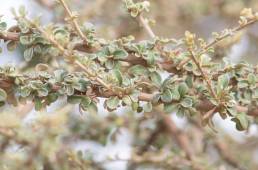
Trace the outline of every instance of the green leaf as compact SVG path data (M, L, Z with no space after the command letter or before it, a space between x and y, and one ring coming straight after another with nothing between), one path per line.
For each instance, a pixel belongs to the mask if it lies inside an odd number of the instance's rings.
M152 65L156 63L155 62L156 54L153 52L148 52L146 57L145 58L147 61L148 65Z
M5 102L4 101L0 101L0 107L4 106L5 104Z
M132 102L132 105L131 106L133 111L137 111L138 107L139 107L139 103L137 102Z
M43 87L43 83L39 80L34 80L30 81L30 87L35 90L36 90Z
M54 30L54 36L55 40L59 42L60 44L64 46L65 45L69 42L70 36L69 32L63 28L58 28Z
M247 79L249 84L253 84L252 85L256 83L256 77L253 73L249 73Z
M252 95L254 96L251 96L255 99L258 99L258 88L256 88L253 90L253 94Z
M105 66L106 68L111 70L112 69L113 69L115 65L115 61L111 59L110 59L105 62Z
M6 100L7 98L7 93L5 92L6 91L0 88L0 100L1 102Z
M23 45L30 45L34 42L35 38L34 36L24 35L22 36L20 36L20 43Z
M150 75L151 80L155 85L160 86L162 83L162 79L160 75L161 74L159 74L155 71L156 72L151 72Z
M21 30L21 33L28 33L30 30L30 25L24 20L19 20L19 24L18 25Z
M73 85L72 83L72 87L77 90L80 91L85 91L86 89L86 87L84 83L76 82L75 81Z
M91 98L86 96L85 97L81 97L80 106L83 110L88 110L92 102Z
M74 94L74 89L71 85L67 85L66 88L66 92L68 96L70 96Z
M116 50L120 50L119 49L116 45L112 44L110 44L110 45L106 47L107 51L107 53L106 54L110 56L110 55L114 55L113 54Z
M139 106L138 106L136 110L138 112L136 113L141 113L143 110L143 108Z
M67 72L65 70L59 69L60 70L56 70L54 71L55 79L58 83L59 82L63 81L65 76L67 75Z
M121 73L120 70L116 69L113 71L115 76L118 81L120 86L121 86L123 82L123 78Z
M82 99L82 97L77 95L73 95L75 96L68 96L67 98L67 102L71 104L77 104L81 103Z
M130 13L132 17L137 17L139 13L139 11L138 10L134 8L134 9L131 10Z
M33 56L34 52L33 48L27 48L24 52L24 58L27 62L31 60Z
M193 76L191 75L187 75L187 77L185 81L188 87L192 88L193 86Z
M26 87L21 87L20 92L21 97L26 97L30 95L31 90L27 87L25 86Z
M243 88L248 87L248 81L244 80L240 80L242 81L239 81L237 85L239 89L240 88Z
M48 95L48 90L45 88L40 88L42 89L38 89L37 92L39 96L39 97L43 97Z
M129 74L130 73L136 76L139 75L147 75L148 71L144 66L140 65L134 65L136 66L132 66L129 70Z
M236 126L237 130L242 131L247 129L248 127L248 120L246 114L242 112L238 113L234 118L230 119L236 123Z
M18 10L18 11L21 16L21 17L25 17L27 13L24 5L21 5Z
M138 102L138 97L139 99L140 92L136 90L134 90L130 95L131 100L134 102Z
M106 61L107 57L108 54L109 56L109 51L107 47L105 48L104 48L100 51L97 52L96 55L98 59L98 60L103 61L101 60Z
M0 31L5 31L6 30L7 26L6 22L0 22Z
M113 52L114 59L115 59L119 60L117 59L123 59L127 57L128 55L128 54L125 50L121 49L118 49Z
M218 85L221 90L226 89L224 88L228 87L230 78L229 79L229 75L225 74L224 75L220 75L218 78Z
M186 83L181 83L180 85L179 83L178 90L178 91L181 97L184 97L187 93L189 89Z
M175 100L179 100L180 98L180 94L178 90L178 88L174 88L171 90L172 98Z
M192 107L193 103L192 99L190 98L184 98L180 103L183 107L187 108Z
M47 53L48 54L54 57L57 57L60 53L60 51L56 48L52 46L47 49L48 50Z
M161 95L161 99L162 101L167 103L171 102L173 98L172 99L172 94L170 90L168 89L166 89Z
M106 100L106 104L108 108L112 110L117 108L119 104L119 99L116 95L115 97L110 97L110 98Z
M177 111L176 114L177 116L181 118L184 117L185 113L185 109L184 109L180 107Z
M98 113L98 109L96 103L95 102L91 102L88 107L87 110L89 113L96 114Z
M17 46L17 42L15 41L11 41L7 43L7 49L10 51L14 51L15 50Z
M164 110L166 113L170 113L177 112L178 108L178 105L176 104L165 104L164 106Z
M52 103L56 101L58 98L58 94L56 93L52 93L47 96L48 103Z
M34 99L35 109L36 111L40 111L43 107L42 100L40 98L36 98Z
M124 102L127 106L131 106L132 102L132 100L130 96L127 95L122 98L123 104Z
M185 65L185 69L190 72L192 72L194 68L193 64L189 62Z
M34 46L34 52L37 54L41 54L42 50L40 46L41 45L38 45Z

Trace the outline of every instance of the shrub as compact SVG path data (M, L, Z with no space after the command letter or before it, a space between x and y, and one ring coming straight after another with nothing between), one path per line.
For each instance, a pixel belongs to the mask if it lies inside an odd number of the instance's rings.
M23 116L18 113L11 113L4 111L1 115L0 127L1 141L1 169L42 169L46 170L55 169L102 169L105 162L122 161L129 161L128 169L133 169L137 165L163 168L168 169L180 169L187 167L191 169L217 169L220 164L211 164L207 162L210 152L206 149L199 154L195 149L191 141L194 136L186 131L180 130L168 115L172 113L185 118L190 127L189 132L202 134L202 141L212 141L212 146L218 150L219 157L236 169L244 169L232 154L227 153L226 138L222 141L212 135L217 132L212 117L217 113L223 119L230 118L235 124L236 129L240 131L247 131L251 123L255 125L255 118L258 114L258 88L257 67L245 62L235 64L223 57L223 61L215 62L212 58L216 44L230 37L258 20L258 14L247 8L242 10L237 26L231 29L226 29L212 35L213 39L209 42L186 30L184 37L177 39L158 37L151 28L151 21L143 16L145 12L149 11L150 3L146 1L135 2L128 0L123 1L125 8L132 18L139 22L149 36L149 39L137 41L132 35L110 40L98 36L92 24L79 24L77 14L73 12L64 0L58 0L58 6L62 6L66 16L64 25L59 23L42 26L38 17L30 19L24 7L12 11L17 24L9 28L2 18L0 24L0 37L6 44L10 51L19 48L28 64L21 70L11 65L0 67L0 102L1 106L29 107L33 105L36 111L45 112L37 117L35 121L25 124ZM128 160L118 157L99 161L89 152L77 152L72 145L73 141L84 140L90 140L105 145L108 139L114 140L121 129L127 129L133 137L133 149L132 156ZM46 108L61 100L61 107L50 114L46 112ZM103 108L110 113L106 116L99 116ZM12 151L16 145L23 149L18 152ZM123 115L114 114L122 107ZM87 118L82 118L75 113L77 110ZM79 105L78 109L73 109L73 105ZM47 4L49 8L54 4Z

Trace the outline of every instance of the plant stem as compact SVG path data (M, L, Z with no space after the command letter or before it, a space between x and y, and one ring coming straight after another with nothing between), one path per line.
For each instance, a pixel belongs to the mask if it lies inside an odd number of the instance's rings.
M204 47L198 52L198 55L201 55L207 52L207 50L218 43L219 42L223 40L228 37L232 36L232 34L230 33L234 33L239 31L247 27L248 26L253 24L257 22L258 20L258 19L254 18L256 19L253 19L249 21L245 24L243 25L239 25L232 29L232 32L229 32L226 34L220 37L215 39L208 44ZM188 58L179 63L176 67L180 69L182 69L182 67L192 59Z
M88 41L86 36L85 36L80 28L80 27L77 21L76 22L76 17L71 11L65 1L66 0L59 0L62 5L64 8L66 12L66 13L69 17L69 18L71 21L75 29L79 35L83 40L84 41L87 43Z
M201 65L200 64L197 60L192 50L193 49L188 48L188 50L190 54L190 60L191 58L196 65L201 73L201 74L203 78L206 82L208 89L210 92L210 93L214 99L218 102L219 102L218 98L215 92L212 87L211 81L210 80L204 72L204 70L203 70Z
M141 13L139 16L139 19L143 26L146 31L151 38L155 38L156 37L153 31L150 26L146 20L142 15Z
M67 53L67 52L63 46L61 45L51 36L43 29L35 24L34 24L30 22L32 24L45 36L45 38L49 40L53 45L59 49L62 54L68 58L72 56L73 55L70 51L70 53ZM88 76L88 78L92 80L92 81L96 81L103 86L109 90L112 90L110 86L106 84L103 80L98 77L97 77L90 72L84 65L77 60L76 59L75 64L76 64L82 69L83 69Z

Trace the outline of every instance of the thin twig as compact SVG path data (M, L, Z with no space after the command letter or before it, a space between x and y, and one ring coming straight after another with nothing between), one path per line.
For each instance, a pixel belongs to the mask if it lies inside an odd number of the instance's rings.
M198 55L201 55L207 52L207 50L208 50L213 46L220 42L228 37L232 36L232 33L235 33L247 27L248 26L253 24L257 22L258 20L256 19L254 19L247 22L247 23L243 25L239 25L233 28L231 32L229 32L218 38L216 38L209 43L198 52ZM179 63L176 67L181 69L181 68L192 59L188 58Z
M96 81L98 82L106 88L106 89L111 90L111 89L110 85L106 84L103 80L98 77L96 77ZM87 72L88 75L93 76L84 65L77 60L78 61L75 61L76 64L86 72Z
M208 89L213 97L217 102L219 101L217 96L213 88L212 87L211 82L210 80L204 72L204 70L203 70L201 65L200 64L197 60L193 52L189 47L188 50L190 54L190 60L191 58L196 65L201 73L202 76L206 82Z
M155 38L156 37L153 31L148 23L144 17L140 14L139 17L139 19L143 26L146 31L151 38Z
M188 160L193 160L193 154L192 150L191 150L189 145L189 141L186 135L177 128L173 120L167 115L164 112L160 111L159 110L159 115L161 116L165 126L169 133L171 133L172 136L174 136L177 142L182 149L185 153Z
M27 22L29 22L35 26L43 35L47 39L56 47L57 47L62 54L67 58L69 59L73 54L70 52L66 51L66 49L55 40L53 36L51 36L43 29L37 25L32 23L29 21ZM108 85L101 79L97 76L93 75L84 65L77 60L76 59L75 64L76 64L85 71L85 72L88 76L88 78L99 83L109 90L112 90L110 86Z
M215 39L205 46L201 52L199 53L202 54L204 53L207 52L207 50L222 40L228 37L232 36L232 33L235 33L245 28L250 25L255 24L253 23L257 22L257 19L254 19L247 22L247 23L243 25L239 25L231 30L233 31L231 32L229 32L224 35L220 37Z
M80 27L77 21L76 20L77 17L73 14L64 0L59 0L62 5L63 6L65 10L67 15L69 16L69 21L70 19L73 24L75 29L81 38L87 43L88 41L86 36L85 36L80 28Z
M227 148L228 148L226 144L221 142L217 140L214 144L215 148L217 149L223 160L227 162L230 165L239 170L248 170L242 166L237 159L233 158L231 154L229 153Z
M224 143L223 143L220 141L216 139L215 138L215 143L214 141L213 145L217 150L219 154L220 154L222 159L227 163L235 168L236 168L240 170L245 170L247 169L243 167L238 160L237 160L230 154L229 154L228 150L228 146ZM189 123L190 123L196 127L197 127L198 130L205 135L205 129L204 131L203 126L200 125L197 121L193 119L189 119Z
M157 125L156 129L152 132L148 138L145 143L146 144L142 146L139 150L137 154L140 155L141 155L148 150L148 149L153 142L155 142L156 139L159 135L160 134L163 132L164 127L161 121L160 120L157 124Z
M205 125L210 118L215 114L213 113L217 113L216 112L217 107L215 107L213 108L207 112L202 116L202 124Z

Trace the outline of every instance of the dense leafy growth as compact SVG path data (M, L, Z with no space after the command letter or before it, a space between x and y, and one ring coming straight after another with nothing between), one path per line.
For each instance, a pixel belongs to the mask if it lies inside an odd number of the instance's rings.
M97 140L105 145L106 136L111 133L113 122L118 126L134 126L110 113L110 123L102 120L95 120L93 115L102 107L111 113L122 107L129 108L130 112L147 113L162 112L163 119L167 118L165 113L175 113L180 117L197 117L197 120L201 120L203 126L209 125L213 130L212 116L217 113L224 119L229 117L235 123L236 129L240 131L247 130L254 117L258 116L258 70L256 66L243 62L233 64L225 57L222 62L214 62L212 58L214 51L213 46L218 42L233 35L247 26L255 23L258 19L258 13L254 13L251 9L244 9L241 13L238 26L232 29L226 29L219 33L213 33L213 41L207 42L187 30L184 37L180 39L167 39L156 36L150 28L149 20L143 17L143 12L149 11L150 3L146 1L134 2L130 0L124 0L124 6L131 16L140 22L150 36L149 40L136 41L133 36L129 36L111 40L98 37L93 25L88 23L83 25L78 24L75 14L71 12L64 1L60 0L60 5L63 5L68 18L66 24L50 24L42 27L39 18L31 19L27 17L27 12L24 7L12 11L18 25L8 27L1 17L0 26L1 39L5 41L9 50L22 49L24 60L33 66L30 70L26 71L15 69L15 66L0 67L0 106L11 105L18 106L32 101L36 110L41 111L64 97L71 104L78 104L81 113L88 112L93 114L91 119L84 121L67 115L65 109L68 105L59 111L62 116L58 117L55 115L47 116L34 128L40 127L41 124L46 124L55 130L48 132L47 128L39 129L39 133L34 139L26 138L27 134L23 134L23 126L20 119L11 114L1 114L0 133L7 137L7 142L12 138L20 145L34 145L26 162L32 169L41 165L33 165L33 155L42 152L48 152L42 155L49 155L59 152L65 152L58 146L62 144L61 140L56 141L54 137L61 133L65 134L60 138L66 138L77 135L84 139ZM77 169L84 164L90 167L94 166L91 157L87 161L81 156L76 156L73 152L59 153L58 161L64 163L67 158L71 161L59 166L50 164L52 160L41 157L44 169ZM40 144L43 148L39 149L38 140L45 135L49 139ZM182 146L188 160L192 160L192 154ZM94 133L91 129L95 122L101 123L101 127L96 126ZM67 132L62 127L69 123L69 128ZM103 106L98 106L101 99L105 99ZM17 132L12 128L21 127ZM5 124L10 118L12 123ZM136 120L128 115L128 119ZM1 145L0 150L5 146Z

